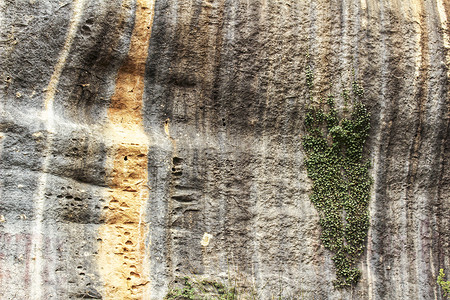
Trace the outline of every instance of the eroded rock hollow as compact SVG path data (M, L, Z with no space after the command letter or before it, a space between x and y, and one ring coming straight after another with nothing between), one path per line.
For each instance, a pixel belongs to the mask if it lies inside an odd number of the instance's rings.
M2 0L0 4L0 299L163 299L171 289L182 284L184 275L193 281L216 282L242 290L241 299L443 299L443 292L436 282L440 268L450 274L450 149L449 132L450 2L445 0L343 0L280 1L178 0L126 0L20 1ZM314 94L325 96L334 93L338 110L345 106L341 93L356 78L365 90L363 101L372 117L364 154L371 163L370 222L364 253L357 263L362 274L356 286L348 289L334 289L335 271L331 253L322 246L318 212L309 199L312 182L307 176L302 138L306 133L304 125L305 113L311 102L304 72L309 63L314 73Z

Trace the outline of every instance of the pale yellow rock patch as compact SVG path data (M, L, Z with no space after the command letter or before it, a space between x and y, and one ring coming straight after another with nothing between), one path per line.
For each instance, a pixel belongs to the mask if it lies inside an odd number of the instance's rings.
M109 151L107 161L107 179L110 188L107 192L108 203L104 207L103 217L106 222L99 228L99 254L98 261L99 271L104 283L103 299L149 299L150 295L149 286L149 256L144 242L148 237L148 229L144 221L146 205L149 195L147 164L148 160L149 142L142 123L142 114L144 83L144 75L154 10L154 0L137 0L136 17L127 59L118 72L115 92L111 99L111 105L108 111L108 124L105 128L104 133L108 140Z

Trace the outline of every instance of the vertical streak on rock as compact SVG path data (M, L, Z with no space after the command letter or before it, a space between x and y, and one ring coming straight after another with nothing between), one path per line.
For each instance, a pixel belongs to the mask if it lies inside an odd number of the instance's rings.
M341 30L340 35L341 33L340 53L341 58L339 59L340 65L339 63L341 74L339 74L342 80L342 87L347 82L349 82L348 78L350 77L348 73L349 73L351 64L351 58L348 56L353 55L352 47L354 47L350 41L351 30L350 25L351 21L349 15L349 4L343 0L341 4L341 16L340 14L341 22ZM331 69L335 66L330 66Z
M42 113L42 118L47 133L46 137L45 148L43 152L43 161L41 169L42 173L39 178L37 194L35 198L35 217L32 236L32 255L29 255L33 261L31 262L32 270L31 288L30 295L35 299L41 299L45 297L42 287L44 281L42 275L44 269L43 262L44 259L43 254L44 241L43 240L43 217L45 206L45 193L48 175L48 170L53 143L53 137L55 129L54 122L54 111L53 106L59 80L64 67L76 34L81 16L85 0L75 0L73 3L73 12L64 45L62 49L46 90L44 101L44 109Z
M381 83L380 98L378 102L380 105L377 133L374 138L374 146L373 169L376 173L373 175L374 181L374 195L369 204L370 219L379 222L379 216L384 214L382 203L384 202L385 192L383 189L385 184L385 175L386 167L383 161L386 156L386 148L383 142L387 130L386 113L386 101L384 101L387 94L387 88L388 70L387 65L388 59L388 49L386 37L382 30L386 22L384 3L379 2L380 44L381 51L380 56L380 61L381 71L380 69ZM376 225L372 223L368 232L367 259L367 265L372 266L376 255L371 256L378 246L383 243L383 238L380 233L381 232L372 226ZM369 285L369 299L383 297L384 287L384 283L382 279L377 285L370 283L376 281L379 274L378 270L371 267L368 273L370 278ZM374 4L378 2L363 3L365 4ZM366 25L370 20L368 15Z
M356 3L357 8L355 13L356 17L356 23L355 34L353 43L356 47L355 52L355 56L352 63L355 70L359 75L363 76L363 69L360 69L358 65L359 65L360 57L365 57L364 44L364 35L367 30L368 19L367 12L367 4L365 0L361 0ZM367 296L368 300L373 300L373 271L371 267L372 253L372 224L368 230L367 236L366 253L366 262L365 260L366 268L367 292ZM369 199L371 200L368 206L370 220L374 220L372 219L373 214L372 207L373 199ZM374 178L373 174L371 178ZM372 185L372 189L374 188Z
M4 133L0 132L0 160L2 156L2 154L3 144L5 136ZM0 101L0 115L1 117L4 113L4 106L3 101ZM4 14L0 14L0 28L4 28L3 25ZM5 5L3 0L0 0L0 7L4 7L4 5ZM2 186L2 182L0 182L0 196L1 198Z
M0 161L2 158L3 151L3 147L5 136L6 135L2 132L0 132ZM3 190L3 186L4 184L3 180L1 181L0 182L0 200L2 195ZM3 113L3 108L0 100L0 118ZM0 221L1 219L2 218L0 214ZM0 282L1 284L1 280Z
M449 226L449 218L446 217L446 210L448 213L450 207L445 199L448 191L448 182L450 182L450 178L448 170L450 154L450 144L449 140L450 134L450 95L448 82L450 78L450 5L449 1L443 0L437 0L438 13L442 29L443 51L443 55L445 60L446 74L446 79L447 87L444 92L442 115L443 122L441 144L440 149L439 168L439 172L437 188L437 198L436 213L436 230L434 232L437 242L437 249L440 249L437 256L437 263L439 267L450 266L450 259L449 250L444 251L450 247L445 247L445 233ZM433 271L435 275L438 271L437 269Z
M419 264L408 264L409 261L420 260L421 239L422 237L418 229L417 221L413 214L420 207L410 207L417 204L418 199L424 197L421 195L416 195L416 186L419 162L421 154L420 149L422 145L425 116L425 107L429 93L428 88L430 63L429 60L429 45L427 12L423 2L421 5L421 11L419 15L420 33L419 49L420 57L420 61L417 70L418 76L416 80L418 85L415 99L417 104L417 120L416 129L409 155L407 168L408 172L406 179L405 203L404 212L406 219L406 223L402 229L402 234L406 235L406 257L402 255L404 266L408 265L408 282L417 282L414 286L409 286L410 295L421 293L422 289L417 288L420 278L419 272L420 268ZM416 279L413 274L418 274Z
M447 248L441 242L444 235L440 234L446 231L449 225L442 227L446 219L445 201L441 195L445 193L445 184L442 185L445 158L450 152L443 145L448 145L448 120L447 116L450 103L448 89L449 67L449 47L448 14L450 7L450 2L436 1L427 3L427 13L429 37L428 47L429 57L429 75L427 80L428 92L428 102L425 106L424 128L422 136L424 141L420 151L427 160L433 162L432 167L428 167L422 157L418 162L417 172L416 193L424 195L415 201L419 204L421 219L417 221L416 227L419 232L418 255L423 268L418 268L416 276L419 280L419 298L433 292L437 300L440 287L434 283L430 288L428 282L436 280L442 261L440 257L444 254L442 250ZM427 125L437 123L435 128Z
M137 0L136 5L135 25L132 34L128 56L117 75L115 92L111 99L111 103L108 113L108 125L104 133L109 140L109 147L108 164L111 168L109 176L109 184L111 188L108 192L109 203L105 208L104 218L106 223L99 228L100 243L98 263L105 287L104 294L104 299L149 299L149 293L149 258L146 252L145 242L148 230L143 222L146 202L149 196L147 163L148 159L149 142L143 126L142 117L145 66L148 54L148 49L154 13L155 0Z
M437 4L438 14L439 16L442 29L443 40L443 44L444 48L448 51L450 48L450 39L449 34L450 34L448 25L449 19L448 21L447 15L450 11L446 11L448 9L450 10L450 4L448 4L448 1L444 2L444 0L437 0ZM446 60L445 62L447 66L450 66L450 56L448 55L446 56ZM448 74L447 78L449 78L450 76L450 68L448 68L447 73Z

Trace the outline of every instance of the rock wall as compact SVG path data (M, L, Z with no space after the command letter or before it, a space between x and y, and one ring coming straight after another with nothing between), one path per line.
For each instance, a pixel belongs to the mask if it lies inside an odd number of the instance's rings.
M258 299L399 299L444 299L436 281L440 267L450 274L450 114L450 37L450 2L443 0L278 1L182 0L126 0L20 1L0 0L0 299L162 299L181 275L232 283L256 293ZM308 198L312 183L307 177L301 140L305 109L309 103L304 71L309 55L315 75L316 95L338 94L356 77L365 89L364 102L372 113L372 126L366 149L372 163L371 173L374 181L370 206L371 227L368 234L366 254L360 259L361 281L351 290L333 289L334 269L330 254L321 244L317 213Z

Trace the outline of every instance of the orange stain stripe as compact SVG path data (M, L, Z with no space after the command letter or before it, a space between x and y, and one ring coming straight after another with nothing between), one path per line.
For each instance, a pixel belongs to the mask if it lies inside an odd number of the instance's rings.
M98 261L99 271L104 283L103 299L149 299L150 295L149 286L149 256L145 246L145 242L148 232L144 219L146 204L149 196L147 163L148 159L149 143L143 127L142 115L145 66L148 54L148 49L154 13L154 0L137 0L135 22L128 56L117 75L115 92L111 99L111 104L107 114L109 123L105 131L105 135L110 141L107 166L109 165L108 179L109 179L108 202L104 207L103 217L106 222L99 228L99 256Z

